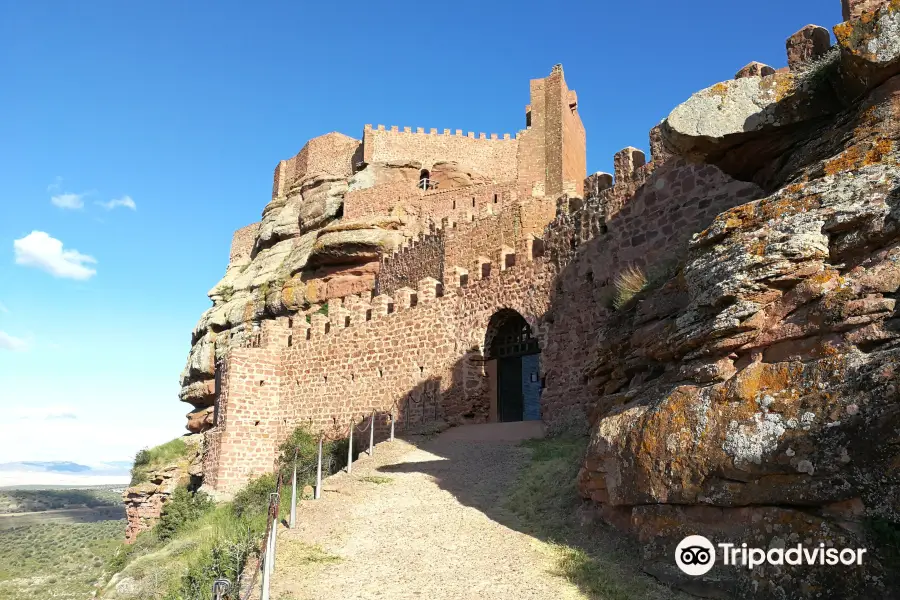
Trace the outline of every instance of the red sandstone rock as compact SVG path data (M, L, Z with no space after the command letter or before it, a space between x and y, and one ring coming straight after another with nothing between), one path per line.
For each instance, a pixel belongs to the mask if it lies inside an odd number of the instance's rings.
M213 427L213 418L214 408L209 406L191 412L186 415L187 419L187 429L193 433L199 433Z
M831 39L829 31L825 28L813 25L807 25L787 39L786 45L788 64L792 70L803 64L815 59L826 53L831 45Z
M753 61L737 72L734 79L740 79L746 77L758 76L763 77L775 74L776 70L771 67L762 63Z
M888 4L889 0L841 0L842 8L842 14L844 21L857 18L867 12L874 12L884 5Z

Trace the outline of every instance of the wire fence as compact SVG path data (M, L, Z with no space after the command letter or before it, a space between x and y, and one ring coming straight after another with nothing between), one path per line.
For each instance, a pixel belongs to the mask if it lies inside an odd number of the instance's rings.
M284 481L284 465L277 458L273 467L277 475L274 490L270 494L265 532L258 553L258 561L251 574L245 571L239 575L234 591L228 579L218 579L212 584L213 600L249 600L260 582L260 600L269 600L269 591L275 560L278 522L280 518L281 499ZM298 460L300 447L295 447L291 476L291 511L289 527L294 529L298 501L297 486L299 481L306 481L315 472L314 500L320 498L323 473L334 474L338 469L338 459L334 452L323 453L325 433L321 431L318 437L317 460L313 463ZM360 434L369 433L369 446L366 454L373 455L377 412L374 408L371 413L361 417L353 417L346 429L337 429L331 432L332 439L346 436L348 447L346 471L349 475L352 471L354 438ZM419 395L408 395L404 401L395 401L387 415L389 430L389 442L394 440L396 422L400 419L404 432L410 429L411 402L420 415L419 424L425 423L428 393ZM438 405L434 403L433 419L437 421ZM401 409L405 403L405 411Z

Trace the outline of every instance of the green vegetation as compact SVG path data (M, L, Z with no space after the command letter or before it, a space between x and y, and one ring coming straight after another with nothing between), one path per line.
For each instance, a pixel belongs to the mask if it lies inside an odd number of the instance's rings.
M128 597L159 600L208 600L213 579L224 576L235 582L253 557L258 554L267 521L268 493L275 489L270 475L265 487L257 480L251 483L257 490L256 495L265 497L265 503L243 505L244 509L239 515L233 503L225 503L215 506L201 493L192 493L183 487L173 493L173 498L165 508L159 524L153 530L140 534L132 546L121 545L108 562L110 572L120 572L107 585L106 595L124 581L129 589Z
M162 541L170 539L179 531L183 530L191 523L195 521L214 508L214 504L211 498L203 492L192 493L184 487L179 487L172 494L168 502L164 506L160 516L160 520L155 529L156 536Z
M626 547L620 535L611 535L600 526L585 528L578 521L578 511L582 502L576 490L576 479L587 444L587 438L579 436L562 436L528 441L522 445L531 449L531 462L523 471L516 485L507 498L506 507L520 520L520 529L548 542L556 558L554 574L565 577L580 588L588 597L598 600L659 600L679 597L671 590L658 585L635 569L634 548Z
M125 529L125 522L121 519L82 523L45 523L17 526L21 519L31 517L11 517L12 527L0 529L0 600L44 600L51 598L62 600L80 600L89 596L95 584L110 573L106 565L120 543ZM28 501L37 506L50 506L62 499L80 501L92 498L91 491L103 502L106 490L52 490L42 491L28 490ZM4 490L4 496L17 495L22 491ZM41 493L51 492L48 498L40 498ZM43 513L37 512L34 521Z
M131 486L147 481L150 472L178 459L186 457L191 447L180 437L153 448L138 450L131 472L132 477Z
M393 478L384 476L379 476L365 476L359 479L362 481L379 485L384 484L391 483L393 480Z
M283 479L286 483L291 480L296 449L296 455L298 475L298 486L313 484L315 480L317 461L318 436L312 433L305 427L300 427L295 429L289 438L279 446L279 462ZM348 439L323 442L323 455L322 476L326 477L338 472L345 467L347 462Z
M130 597L159 600L208 600L213 579L224 576L235 582L258 554L266 528L270 494L276 490L277 474L266 474L252 480L228 502L215 506L205 494L178 487L165 507L159 523L152 531L141 534L132 546L123 545L110 556L108 570L119 574L107 585L108 590L127 583ZM314 481L317 455L318 437L301 426L279 447L283 486L279 517L286 517L290 510L290 480L296 448L299 486ZM345 465L347 448L346 441L324 443L323 475L332 474ZM337 559L316 548L304 548L305 562L325 562Z
M122 486L103 486L105 487L78 489L10 489L0 491L0 513L23 513L84 507L91 508L107 506L113 506L120 507L122 503L121 490Z
M232 298L234 294L234 287L230 285L226 285L219 288L218 292L224 302L229 302Z

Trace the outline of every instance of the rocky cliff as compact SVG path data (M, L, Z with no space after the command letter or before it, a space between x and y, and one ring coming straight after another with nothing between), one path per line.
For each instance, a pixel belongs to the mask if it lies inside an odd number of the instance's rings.
M900 316L896 307L900 267L900 2L894 0L844 8L850 20L834 28L838 45L829 49L815 27L788 41L791 69L778 72L761 64L698 93L676 108L654 133L654 171L643 186L650 189L685 164L715 170L759 187L750 203L736 201L686 244L684 257L668 277L648 286L618 310L596 309L603 315L590 345L592 360L580 373L593 391L590 447L578 480L583 495L597 503L601 516L644 541L646 570L688 591L713 598L896 598L898 591L869 526L874 522L900 524ZM713 540L769 548L797 545L872 549L863 567L762 566L753 570L717 568L704 577L686 577L674 565L675 545L689 534L702 534ZM687 201L686 193L668 201Z
M192 332L192 346L182 377L180 398L194 407L187 417L187 429L193 432L201 432L212 426L215 385L215 363L232 347L250 346L263 321L282 316L303 317L320 309L327 299L367 292L373 289L382 254L392 252L427 227L427 216L399 207L394 214L354 220L343 219L344 196L347 192L381 186L415 190L422 165L412 162L358 164L341 172L323 169L306 172L275 193L263 210L260 222L237 232L236 239L245 235L249 243L247 250L232 248L232 255L224 277L207 294L214 304L202 316ZM443 190L486 182L486 178L449 161L432 166L432 178L440 178ZM358 142L337 133L322 137L340 136L341 143Z
M202 435L187 435L180 439L184 441L184 452L162 464L148 465L149 471L141 475L142 480L127 488L123 494L127 521L125 539L126 543L132 543L140 533L150 530L159 521L163 507L178 486L186 486L193 489L199 486L201 469Z

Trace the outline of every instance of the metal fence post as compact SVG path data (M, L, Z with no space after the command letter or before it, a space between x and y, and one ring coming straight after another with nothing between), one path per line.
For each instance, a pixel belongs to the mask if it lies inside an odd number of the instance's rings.
M292 485L291 506L289 527L292 529L295 528L297 500L297 459L298 449L295 447L295 453L292 480Z
M314 499L320 499L322 482L322 465L323 443L323 435L320 433L318 444L318 457L317 462L316 485L314 492Z
M276 549L277 531L278 517L279 493L275 492L275 493L270 494L270 502L272 506L272 523L270 543L271 551L271 560L269 561L270 573L274 572L276 557Z
M351 420L348 441L348 448L347 471L348 476L352 472L353 452L354 425L352 419Z
M272 532L271 529L265 541L266 547L264 551L262 570L261 587L261 600L269 600L270 562L271 564L271 540Z
M370 420L370 433L369 456L373 456L374 440L374 426L375 414L376 412L373 408L372 414Z

